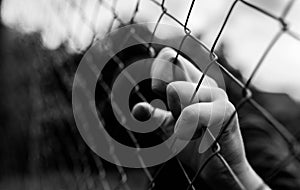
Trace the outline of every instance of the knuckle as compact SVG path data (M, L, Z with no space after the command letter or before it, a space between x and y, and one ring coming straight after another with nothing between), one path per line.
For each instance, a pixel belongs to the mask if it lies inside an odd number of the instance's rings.
M163 48L160 52L158 56L158 58L165 60L169 60L175 57L176 55L176 54L175 50L169 47L164 47L166 48Z
M214 87L218 87L218 85L216 81L214 79L207 75L205 75L204 80L205 81L203 81L205 86Z
M218 87L217 83L214 79L210 78L209 77L210 80L209 81L211 86Z
M215 96L216 94L217 99L226 100L227 101L228 100L227 93L225 92L226 91L220 88L215 88L214 90L215 92Z
M222 100L220 101L216 101L214 104L212 113L211 118L211 124L214 125L221 125L229 119L235 112L235 108L231 102L227 100Z
M215 80L210 77L206 75L205 78L205 85L212 87L218 87L218 86Z
M194 119L199 117L198 116L197 110L196 110L191 106L187 106L189 107L185 107L182 112L181 115L181 119L188 122L191 121L196 120Z
M236 110L234 105L229 101L227 101L225 102L226 110L225 108L226 112L226 117L228 118L233 114L234 114Z

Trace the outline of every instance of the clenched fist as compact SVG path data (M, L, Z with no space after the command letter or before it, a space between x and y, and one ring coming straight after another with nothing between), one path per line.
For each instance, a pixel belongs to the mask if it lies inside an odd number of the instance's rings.
M161 128L167 137L174 133L178 139L185 140L189 140L187 146L178 154L178 158L187 166L196 172L207 158L211 155L213 150L211 146L222 128L234 113L235 114L229 125L220 137L219 142L221 153L238 178L242 185L247 189L269 189L251 167L246 159L242 137L240 131L238 119L234 106L230 103L224 90L218 87L217 83L211 78L206 75L202 84L195 95L194 92L202 74L194 65L180 55L174 64L176 53L172 48L163 48L153 63L151 69L151 78L156 79L152 81L152 89L159 94L166 97L170 112L157 108L145 102L135 105L132 112L137 119L143 120L151 117L161 124ZM218 157L213 157L200 174L200 177L206 180L211 187L217 189L239 189L239 186L230 174Z

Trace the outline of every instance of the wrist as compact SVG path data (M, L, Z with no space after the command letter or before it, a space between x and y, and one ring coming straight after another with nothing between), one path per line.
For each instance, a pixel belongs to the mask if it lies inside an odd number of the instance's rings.
M210 170L204 170L204 171L201 176L213 189L221 189L219 188L228 189L240 189L240 187L237 181L231 176L229 171L224 166L217 168L216 168L208 163L208 168L209 166ZM231 168L238 179L239 181L245 189L250 190L270 190L270 189L264 182L259 175L255 172L246 159L244 159L246 160L237 165L231 166ZM214 172L218 170L218 173ZM212 158L215 159L217 158Z
M246 189L253 190L269 190L270 188L264 182L261 178L253 169L250 164L246 161L241 168L238 169L238 171L236 171L237 176Z

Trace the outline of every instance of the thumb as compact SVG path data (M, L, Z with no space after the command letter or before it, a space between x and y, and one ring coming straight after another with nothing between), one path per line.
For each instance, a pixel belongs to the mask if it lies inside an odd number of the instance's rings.
M140 121L146 121L150 119L153 111L154 111L154 109L150 104L143 102L137 104L133 107L132 112L132 113L135 118Z
M169 136L173 133L174 125L175 122L171 112L163 110L159 108L154 108L151 104L144 102L140 102L133 107L132 112L133 115L137 120L142 121L153 120L156 124L160 125L159 126L165 134L165 135Z

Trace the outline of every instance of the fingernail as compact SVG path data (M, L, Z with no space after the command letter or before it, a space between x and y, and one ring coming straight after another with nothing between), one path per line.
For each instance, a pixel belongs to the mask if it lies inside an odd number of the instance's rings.
M153 110L152 106L146 103L139 103L135 105L132 110L132 113L135 118L140 121L146 121L150 119L151 118L151 114Z

